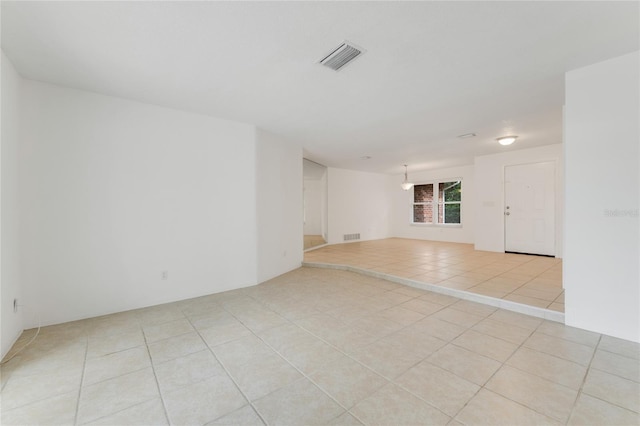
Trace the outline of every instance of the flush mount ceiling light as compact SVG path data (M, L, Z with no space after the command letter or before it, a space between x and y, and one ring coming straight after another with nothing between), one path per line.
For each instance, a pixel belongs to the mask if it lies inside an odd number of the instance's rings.
M364 49L358 47L346 41L344 41L329 54L319 61L319 63L335 71L339 70L364 52Z
M517 136L504 136L506 137L501 137L496 139L500 144L505 146L510 145L515 142L515 141L517 138Z
M406 164L404 165L405 169L404 180L401 185L402 189L406 191L407 191L412 188L414 184L410 182L409 183L407 171L407 166Z

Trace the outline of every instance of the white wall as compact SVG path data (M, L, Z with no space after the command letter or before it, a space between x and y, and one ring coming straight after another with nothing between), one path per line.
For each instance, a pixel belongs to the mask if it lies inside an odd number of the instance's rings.
M12 300L16 299L23 305L21 286L20 267L20 227L18 167L19 143L19 105L21 78L3 52L1 58L1 139L0 152L1 162L0 166L1 172L1 210L0 233L1 237L0 282L0 317L1 321L0 338L1 358L6 354L23 329L23 307L19 308L18 312L14 313Z
M556 162L556 224L556 257L563 257L563 215L564 193L562 144L554 144L535 148L518 150L511 150L504 153L477 157L474 162L475 186L476 190L475 209L475 249L499 252L504 252L505 248L504 238L504 168L509 165L526 164L549 161Z
M640 342L640 325L639 220L638 216L640 183L639 169L640 65L640 51L566 73L565 141L566 177L566 213L564 275L566 313L565 318L567 324L634 341Z
M474 243L474 219L475 187L473 166L460 167L409 173L409 180L415 184L462 179L462 193L461 218L462 226L422 225L411 225L412 214L413 190L405 191L401 189L400 185L404 176L392 176L390 182L390 196L393 209L391 229L395 237L464 243Z
M360 233L361 240L369 240L387 238L391 236L390 231L391 201L390 197L389 176L381 174L355 171L333 168L328 168L328 243L333 244L342 243L344 234Z
M323 198L325 191L323 184L326 184L326 181L315 179L304 179L304 235L323 235L323 225L324 213Z
M303 201L302 148L284 140L259 128L256 133L256 189L257 211L257 282L262 282L301 266L303 254Z
M21 164L21 189L25 195L22 218L24 222L23 278L26 303L36 308L43 324L56 323L192 297L255 284L256 280L256 218L255 127L247 125L121 99L25 80L23 90L21 140L26 152ZM37 315L28 315L25 326L36 326ZM168 271L168 280L161 280L161 271Z

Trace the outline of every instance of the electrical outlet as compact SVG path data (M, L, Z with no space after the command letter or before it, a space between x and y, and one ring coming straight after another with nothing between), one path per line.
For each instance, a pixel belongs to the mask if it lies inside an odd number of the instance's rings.
M163 271L161 275L162 279L163 280L167 280L168 278L168 271Z
M13 301L13 307L14 313L17 313L18 311L18 300L16 297Z

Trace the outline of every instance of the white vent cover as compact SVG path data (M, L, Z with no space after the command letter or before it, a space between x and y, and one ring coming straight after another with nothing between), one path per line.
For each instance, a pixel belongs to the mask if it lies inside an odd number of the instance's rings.
M353 45L345 41L328 55L322 59L319 63L332 69L335 71L339 70L364 52L364 50Z

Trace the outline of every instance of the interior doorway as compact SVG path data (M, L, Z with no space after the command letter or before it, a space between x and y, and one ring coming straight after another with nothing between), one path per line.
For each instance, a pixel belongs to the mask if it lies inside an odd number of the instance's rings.
M551 256L555 256L555 163L551 161L537 163L507 166L505 168L505 251L510 252Z
M305 250L326 244L328 239L327 198L327 167L307 159L303 159L303 173L304 179L303 192L304 248Z

